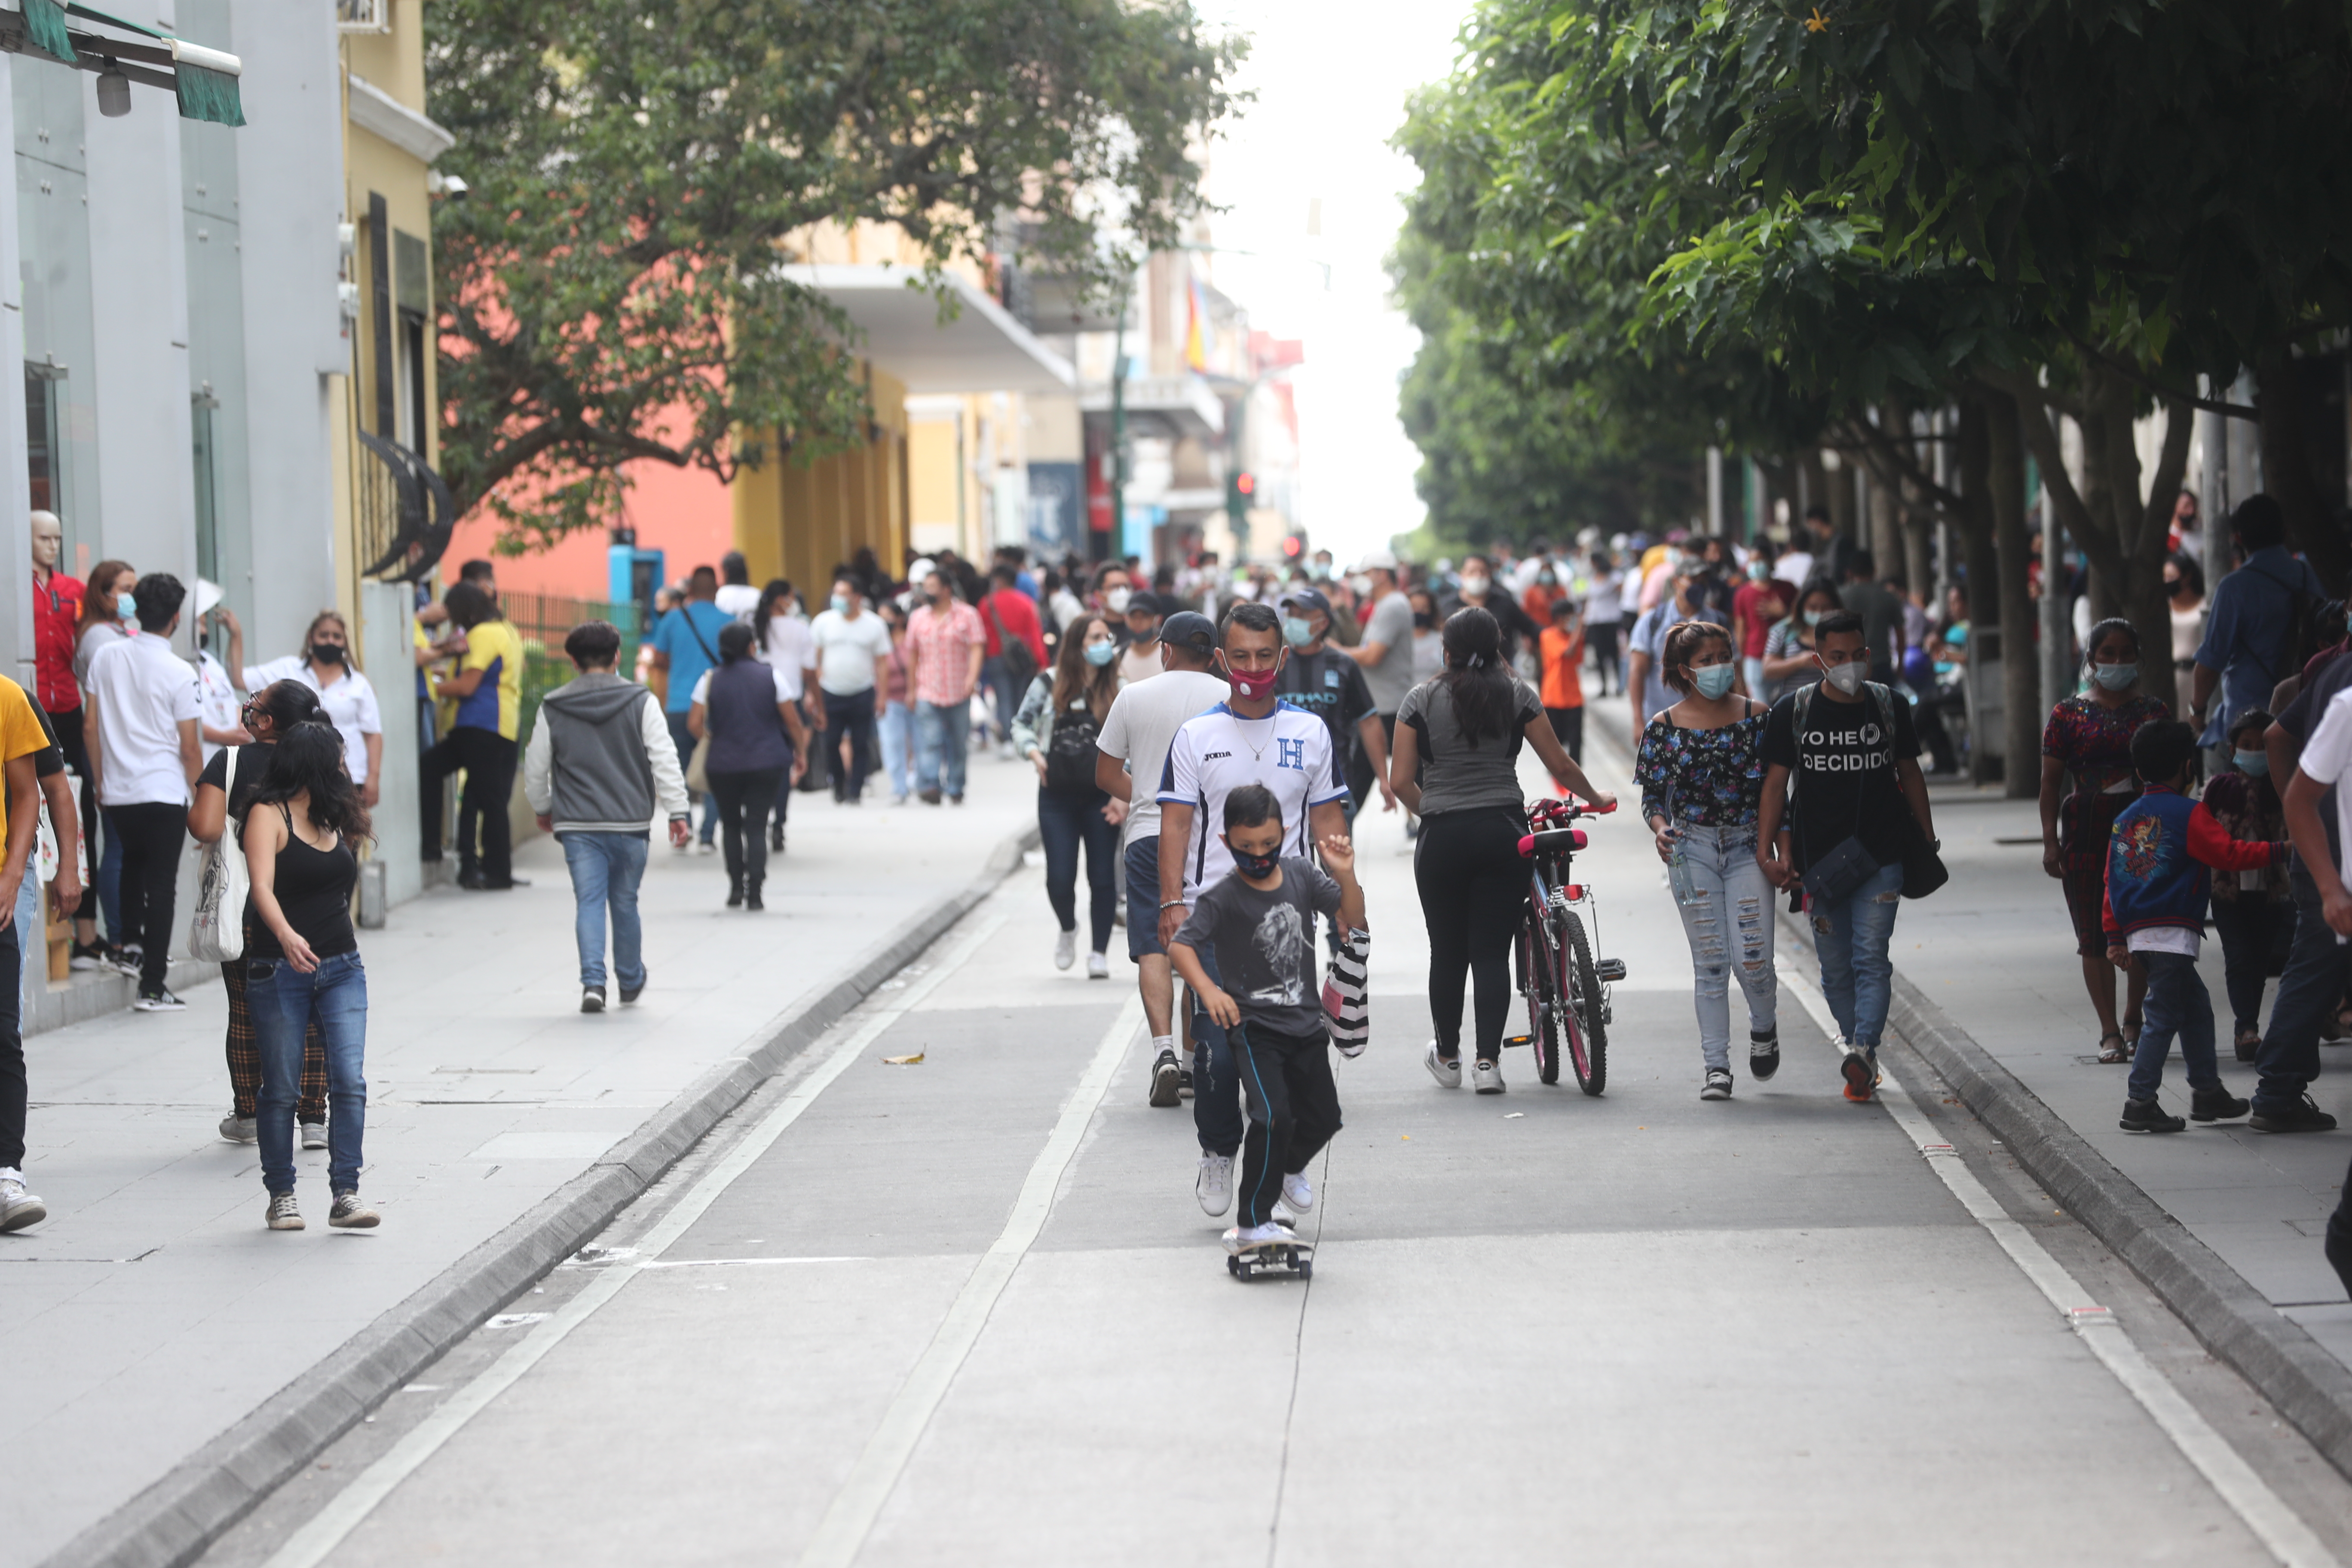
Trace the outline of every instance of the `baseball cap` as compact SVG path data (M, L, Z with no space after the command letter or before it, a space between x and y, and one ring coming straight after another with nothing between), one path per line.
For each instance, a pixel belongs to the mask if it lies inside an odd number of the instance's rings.
M1285 590L1277 598L1277 609L1296 605L1301 606L1309 613L1319 613L1328 616L1331 613L1331 606L1328 598L1319 589L1300 585Z
M1157 616L1165 614L1165 608L1159 597L1148 590L1132 590L1129 595L1125 614L1130 616L1139 612Z
M1383 549L1376 549L1364 553L1359 561L1359 568L1362 570L1381 569L1394 572L1399 564L1392 552Z
M1160 626L1160 640L1163 646L1173 646L1204 656L1213 653L1218 645L1215 626L1205 615L1187 610L1170 615Z

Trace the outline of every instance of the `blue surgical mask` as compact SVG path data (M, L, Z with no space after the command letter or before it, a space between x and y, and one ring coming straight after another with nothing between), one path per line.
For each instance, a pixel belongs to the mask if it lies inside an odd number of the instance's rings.
M1118 651L1116 642L1101 641L1086 644L1083 649L1083 656L1087 663L1097 668L1107 666L1111 663Z
M837 614L846 614L849 607L849 599L845 595L835 595L830 597L829 604L831 609Z
M1738 673L1732 665L1724 663L1696 668L1692 671L1693 683L1698 694L1706 700L1717 700L1729 693Z
M2253 777L2267 777L2269 771L2269 759L2265 751L2253 751L2235 750L2233 753L2233 760L2240 772Z
M2111 691L2121 691L2134 685L2139 678L2139 668L2137 662L2119 664L2101 664L2094 667L2094 675L2099 685Z
M1809 628L1816 626L1825 613L1818 610L1808 609L1804 611L1802 616L1804 623Z
M1286 641L1292 647L1304 647L1313 640L1314 633L1310 623L1296 616L1285 616L1282 619L1282 628Z
M134 595L129 593L124 593L117 596L116 603L117 613L120 619L127 622L136 620L137 606Z

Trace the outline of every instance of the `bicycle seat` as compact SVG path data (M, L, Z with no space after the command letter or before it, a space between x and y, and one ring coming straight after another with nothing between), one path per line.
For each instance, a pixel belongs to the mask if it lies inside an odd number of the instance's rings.
M1587 834L1580 828L1563 827L1544 830L1523 836L1518 846L1520 855L1525 858L1538 854L1553 854L1564 851L1581 851L1588 846Z

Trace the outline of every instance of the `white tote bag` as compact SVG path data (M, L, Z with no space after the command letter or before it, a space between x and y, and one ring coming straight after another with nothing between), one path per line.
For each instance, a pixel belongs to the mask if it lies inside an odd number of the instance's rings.
M248 871L236 821L229 817L218 840L204 847L200 867L200 889L189 932L189 956L201 962L233 963L242 957L244 915L249 890ZM225 794L233 799L241 748L230 747L225 767Z

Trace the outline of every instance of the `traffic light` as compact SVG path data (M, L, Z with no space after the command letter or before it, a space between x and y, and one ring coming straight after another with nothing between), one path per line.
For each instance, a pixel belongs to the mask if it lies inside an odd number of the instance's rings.
M1294 534L1285 538L1282 546L1283 552L1286 560L1295 561L1300 558L1304 549L1304 539Z
M1253 495L1255 488L1254 475L1244 471L1235 478L1235 488L1240 494L1245 497Z
M1255 489L1255 476L1244 469L1229 476L1225 508L1237 535L1245 526L1250 500Z

